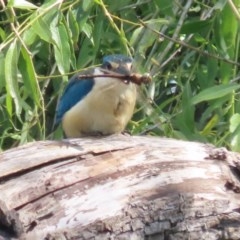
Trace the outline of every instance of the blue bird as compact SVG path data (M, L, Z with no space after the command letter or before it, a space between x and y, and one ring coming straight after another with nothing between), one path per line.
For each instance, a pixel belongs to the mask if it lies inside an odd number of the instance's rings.
M123 81L118 78L114 78L114 74L129 75L131 74L132 66L132 59L123 55L110 55L103 58L103 62L101 66L97 67L78 73L71 78L63 93L58 104L56 112L56 119L55 124L62 123L62 127L66 137L71 138L80 137L86 135L108 135L122 132L131 118L132 117L136 101L136 86L134 83L127 81ZM96 75L93 77L80 78L79 75L92 76Z

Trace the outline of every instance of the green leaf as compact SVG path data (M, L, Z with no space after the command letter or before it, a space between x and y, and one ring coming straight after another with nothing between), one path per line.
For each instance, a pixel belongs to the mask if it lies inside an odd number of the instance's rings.
M58 1L54 0L46 0L48 1L43 1L45 2L41 5L42 6L38 8L41 9L50 9L51 7L56 8L56 6L61 4L62 2L62 0L56 0Z
M141 25L141 27L137 28L133 33L130 40L130 44L132 45L136 44L140 37L139 36L143 30L144 29Z
M236 60L236 54L237 50L240 46L236 46L236 42L239 45L239 21L233 13L232 6L231 8L230 4L226 4L223 9L219 16L220 17L218 23L216 27L219 35L217 36L216 37L219 44L219 52L221 52L224 57L229 59ZM223 83L228 83L233 76L234 72L234 71L238 70L236 66L234 67L227 63L221 61L219 70L220 74L219 78L220 77ZM234 1L234 2L236 6L239 4L239 0Z
M93 44L92 31L93 29L91 25L87 23L85 23L82 29L82 30L91 41Z
M11 0L10 2L9 0L8 7L13 7L15 8L28 10L31 9L35 9L39 8L35 5L27 1L23 0Z
M231 142L232 150L236 151L240 151L240 114L238 113L234 114L230 119L230 125L229 129L232 134L231 137Z
M23 80L25 88L25 91L27 91L28 95L33 99L38 106L40 106L40 104L41 94L39 89L38 82L35 72L34 66L31 58L24 47L21 50L21 54L19 60L19 69L22 75Z
M12 98L10 94L9 93L8 89L7 88L6 101L6 106L7 112L9 116L10 120L12 117L13 111L13 107Z
M53 38L52 40L52 35L50 30L49 25L44 19L40 18L33 24L33 28L35 32L39 37L45 41L50 43L54 43Z
M207 77L209 84L215 83L214 82L217 76L219 68L218 63L218 61L217 60L213 58L209 58L207 64L207 73L208 77ZM211 48L209 45L209 49L208 51L213 54L214 54L214 50L213 52Z
M198 33L203 30L208 29L210 28L212 24L212 20L190 20L187 22L185 22L181 29L181 33L184 34Z
M184 92L183 90L181 102L182 106L181 112L175 117L173 122L175 126L175 129L177 129L181 131L181 135L182 133L186 138L187 139L192 140L196 139L201 140L199 139L201 136L196 137L198 136L195 133L195 129L194 118L195 108L194 106L190 104L189 99L191 99L192 95L192 91L191 87L189 83L186 83L185 87L184 85Z
M70 68L70 61L71 53L69 44L70 40L68 37L67 31L64 24L60 23L58 27L52 28L52 35L55 42L54 47L54 51L55 57L57 64L59 70L61 74L63 74L69 72Z
M222 40L223 46L222 44L223 49L227 52L231 59L232 58L233 58L235 53L236 35L237 35L239 31L238 24L239 22L236 17L233 13L233 11L230 5L231 4L226 4L221 14L222 21L221 22L220 29L219 29L223 38ZM235 1L236 3L237 5L237 1Z
M5 57L3 53L4 52L0 52L0 92L2 92L2 90L6 83L5 82L5 69L4 71L5 63Z
M84 11L90 10L88 9L92 6L93 2L93 1L86 0L82 0L82 7Z
M3 29L3 28L0 27L0 39L1 41L0 42L3 42L6 38L7 34L6 33Z
M10 95L12 99L13 99L17 116L20 116L21 110L22 112L21 99L19 93L18 81L18 77L17 75L18 71L17 67L18 57L18 45L16 39L10 44L10 45L8 50L6 54L5 63L5 70L6 84L7 94L8 108L8 112L11 116L12 112L11 105L9 101L10 101Z
M230 120L230 127L229 129L232 134L240 125L240 114L238 113L237 113L233 115L232 116Z
M194 129L194 112L195 108L189 103L189 99L191 99L192 95L192 91L191 87L189 83L188 82L185 86L182 96L183 113L182 111L184 121L188 129Z
M223 97L224 96L231 93L235 90L239 89L240 87L240 85L234 84L226 84L224 85L220 85L211 87L206 89L202 91L198 94L196 95L190 100L193 105L195 105L201 102L206 101L207 101Z
M67 20L69 27L69 31L70 29L72 39L74 44L78 44L77 43L79 36L79 29L78 24L74 15L73 14L72 10L69 10L67 16Z
M92 49L93 47L90 42L89 39L85 38L82 43L81 45L81 49L78 56L77 63L77 68L83 68L88 66L93 61L94 57L93 52L92 54Z
M212 118L211 116L211 120L210 118L207 123L204 127L204 128L201 133L202 135L206 135L206 136L210 134L211 134L211 133L216 126L219 121L219 117L216 113L215 116L214 114Z
M38 34L36 34L36 31L32 28L30 28L26 30L23 34L22 38L24 42L27 46L32 45L34 43L36 43L36 39L40 40L38 38Z
M74 42L73 38L73 34L70 29L69 25L64 17L63 19L62 17L62 21L65 27L67 35L68 41L69 41L68 44L70 51L70 58L71 56L70 60L69 58L70 64L74 70L75 68L76 70L76 62L75 49L78 49L78 42L79 34L79 32L77 37L76 35L76 42Z
M99 14L96 19L96 22L93 27L93 33L92 31L93 39L93 43L94 43L93 47L96 54L99 50L100 44L101 46L102 37L103 37L101 33L104 32L104 22L100 19L102 19L102 15L100 14Z
M169 0L154 0L155 4L158 6L161 11L162 12L168 16L169 14L169 16L173 16L174 15L173 12L173 1Z
M158 35L151 30L149 29L147 29L141 26L134 31L130 40L130 45L134 46L135 44L136 46L136 47L140 53L144 54L148 47L152 46L152 45L157 38L159 38ZM158 19L152 19L148 21L145 22L150 28L155 30L158 31L161 26L165 24L170 23L165 19L160 18Z
M56 14L58 13L57 9L54 8L45 13L45 15L39 17L39 14L43 13L41 12L46 10L36 11L31 17L31 21L33 21L32 28L39 37L46 42L54 44L54 40L53 40L51 31L50 27L52 23L54 18L56 18Z
M81 33L82 29L89 18L90 11L94 5L94 1L85 0L81 3L83 4L77 9L76 19ZM103 21L103 18L102 19Z

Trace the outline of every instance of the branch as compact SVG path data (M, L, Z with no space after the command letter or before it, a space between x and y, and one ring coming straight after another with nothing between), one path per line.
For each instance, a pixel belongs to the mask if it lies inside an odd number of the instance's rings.
M114 78L116 78L127 84L129 84L129 82L135 83L135 84L139 85L143 84L147 84L151 82L151 77L148 73L142 74L134 73L129 75L125 75L119 74L105 70L103 71L107 73L105 74L100 74L96 75L90 74L91 75L87 74L81 75L83 74L78 75L78 78L81 79L85 78L86 79L97 77Z
M203 51L191 45L190 45L183 41L178 40L174 38L172 38L168 36L163 33L157 31L153 29L143 22L144 21L139 20L143 27L148 28L148 29L157 34L161 37L168 40L178 44L184 47L186 47L195 51L202 55L208 56L209 57L214 58L221 61L238 66L240 66L240 63L234 61L229 59L223 58L213 54L209 53L205 51Z

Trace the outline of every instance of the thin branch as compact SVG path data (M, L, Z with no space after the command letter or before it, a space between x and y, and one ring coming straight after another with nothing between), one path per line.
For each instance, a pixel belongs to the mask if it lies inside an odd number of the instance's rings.
M96 75L90 74L79 74L77 77L80 79L87 79L99 77L110 78L115 78L120 80L127 84L130 82L134 83L138 85L150 83L151 82L151 78L149 74L143 74L143 75L135 73L128 75L123 75L114 73L111 73L107 74L100 74Z
M174 32L172 36L172 39L177 39L178 36L183 24L189 9L192 4L193 0L188 0L186 4L184 6L178 22ZM164 49L156 58L160 65L161 65L161 63L165 57L170 51L171 48L173 47L174 43L173 41L170 41ZM151 75L153 75L154 76L156 72L159 72L159 67L154 65L151 71ZM147 28L151 30L153 29L149 28ZM141 23L142 23L141 19L140 22ZM143 26L145 25L143 24L142 24ZM146 28L146 23L145 26Z
M228 2L234 13L238 20L240 20L240 16L239 12L237 8L233 2L232 0L228 0Z
M240 66L240 63L234 61L229 59L223 58L213 54L209 53L205 51L203 51L193 46L186 43L186 42L175 39L168 36L164 34L153 29L146 24L142 21L140 19L140 23L145 27L149 29L160 36L160 37L168 40L178 44L182 46L193 50L199 53L199 54L207 56L218 60L223 61L227 63L235 65Z
M56 6L57 5L63 2L63 0L58 0L48 7L44 9L44 11L39 12L35 18L30 21L30 22L26 24L26 21L25 21L22 23L21 24L16 31L18 32L18 35L20 35L27 29L31 27L34 22L35 22L40 18L46 13ZM0 45L0 51L6 47L9 44L13 41L14 37L13 33L12 35L11 33L6 40Z

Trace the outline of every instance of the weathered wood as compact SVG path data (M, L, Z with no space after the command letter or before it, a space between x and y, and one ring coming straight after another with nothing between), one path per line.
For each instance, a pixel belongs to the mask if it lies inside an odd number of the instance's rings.
M34 142L5 152L0 155L0 239L8 239L12 237L25 239L151 239L240 239L240 155L223 149L217 149L212 146L193 142L188 142L154 137L110 136L99 138L88 138L57 141Z

